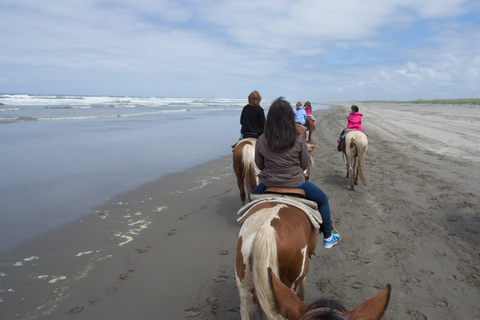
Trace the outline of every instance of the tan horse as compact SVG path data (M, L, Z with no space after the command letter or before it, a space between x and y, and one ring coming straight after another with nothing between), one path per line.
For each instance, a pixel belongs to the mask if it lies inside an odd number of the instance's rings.
M302 135L303 135L306 140L306 136L307 128L299 123L296 123L296 127L298 132Z
M237 179L237 184L240 191L240 197L243 206L247 198L249 198L252 191L259 183L259 177L258 179L259 170L255 163L255 149L256 139L250 138L240 140L232 146L233 158L233 166Z
M308 306L303 303L296 295L277 278L274 272L269 269L268 271L271 288L274 298L276 309L276 313L280 319L284 317L291 320L308 320L312 319L349 320L359 319L370 320L376 320L381 319L388 305L391 292L391 285L389 284L373 297L363 302L352 311L347 311L343 305L335 300L323 299L318 300Z
M277 319L277 313L272 291L269 284L268 267L289 288L297 293L301 299L305 299L305 280L309 267L309 258L315 251L317 240L317 230L313 227L305 213L296 207L291 205L268 201L259 203L250 209L239 233L236 258L236 281L241 303L241 316L242 320L255 319L255 312L263 310L269 319Z
M367 184L364 174L364 160L368 146L368 140L366 135L362 131L356 130L352 130L347 132L344 141L342 141L342 151L345 156L346 160L346 166L347 170L346 177L351 179L351 189L354 190L354 185L358 184L358 180L359 176L364 185L368 185Z

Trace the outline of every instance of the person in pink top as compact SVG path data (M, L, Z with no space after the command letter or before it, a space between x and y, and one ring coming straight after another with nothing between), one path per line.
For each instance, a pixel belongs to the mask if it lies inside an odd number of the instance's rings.
M311 104L308 100L306 103L305 101L304 108L305 111L307 115L308 116L314 117L312 115L312 109Z
M338 145L337 150L341 152L341 143L344 137L345 131L348 130L356 130L363 131L363 129L361 125L362 123L362 118L363 114L359 113L359 109L357 105L352 105L351 108L351 112L347 117L348 124L347 125L346 129L343 130L338 140Z

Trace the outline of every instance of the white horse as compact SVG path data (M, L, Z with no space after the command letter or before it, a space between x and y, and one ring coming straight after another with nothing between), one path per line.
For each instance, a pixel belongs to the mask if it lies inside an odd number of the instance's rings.
M362 131L356 130L351 130L346 134L344 142L345 142L345 149L342 149L346 157L346 164L347 170L346 177L351 179L351 189L354 190L354 185L358 184L358 180L359 176L364 185L368 185L367 184L364 174L364 160L368 146L368 140L366 135Z

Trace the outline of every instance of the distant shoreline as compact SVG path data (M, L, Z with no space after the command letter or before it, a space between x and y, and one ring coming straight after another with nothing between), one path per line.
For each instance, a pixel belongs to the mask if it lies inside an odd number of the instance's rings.
M362 101L360 102L367 103L394 103L423 104L451 104L474 105L480 105L480 99L474 98L470 98L472 99L442 99L426 100L420 99L411 101L391 100L372 100Z

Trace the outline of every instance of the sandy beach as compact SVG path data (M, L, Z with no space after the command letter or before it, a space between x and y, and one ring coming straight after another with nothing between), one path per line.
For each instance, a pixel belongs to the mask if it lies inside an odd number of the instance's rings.
M351 103L334 103L330 110L313 112L317 119L317 129L311 137L317 144L313 154L315 163L309 179L328 194L334 223L344 238L340 246L325 250L320 242L310 264L310 271L307 277L307 303L321 297L340 299L351 309L390 283L393 289L390 304L383 319L480 319L480 203L480 110L478 106L458 105L426 105L358 103L369 142L365 165L368 186L359 185L351 192L342 156L336 149L337 136L344 127ZM239 227L235 215L241 204L229 155L182 172L172 174L115 197L84 219L57 229L15 252L0 268L0 319L240 319L238 295L235 282L235 252Z

